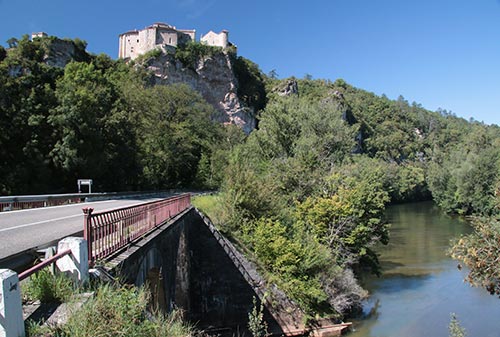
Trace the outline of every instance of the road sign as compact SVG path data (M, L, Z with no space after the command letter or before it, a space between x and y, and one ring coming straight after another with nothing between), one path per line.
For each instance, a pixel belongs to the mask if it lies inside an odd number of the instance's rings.
M93 181L92 179L79 179L77 180L78 188L78 193L81 193L81 186L83 185L87 185L89 188L89 192L87 193L92 193L91 190L91 188Z

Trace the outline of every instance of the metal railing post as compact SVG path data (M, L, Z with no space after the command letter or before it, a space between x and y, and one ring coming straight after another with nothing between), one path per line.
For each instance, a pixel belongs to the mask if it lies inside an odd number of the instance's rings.
M94 261L93 256L92 244L93 240L92 225L91 223L93 208L87 207L88 208L83 208L82 210L84 214L84 239L85 239L87 243L88 252L88 256L89 266L93 266Z

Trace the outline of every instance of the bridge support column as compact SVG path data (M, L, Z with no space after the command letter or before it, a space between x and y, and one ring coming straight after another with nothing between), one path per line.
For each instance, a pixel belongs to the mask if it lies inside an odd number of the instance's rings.
M23 316L19 281L17 273L14 272L8 269L0 269L0 337L25 337L25 332Z
M83 238L73 237L68 237L58 242L58 252L70 249L72 253L59 259L56 263L57 267L63 272L72 277L74 281L85 283L87 282L89 277L88 256L87 242Z

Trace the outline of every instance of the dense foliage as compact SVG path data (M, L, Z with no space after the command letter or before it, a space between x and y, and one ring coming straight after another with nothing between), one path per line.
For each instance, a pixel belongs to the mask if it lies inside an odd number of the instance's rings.
M174 54L177 59L183 63L184 67L194 70L198 67L198 62L206 57L209 57L221 51L221 47L212 46L208 45L198 42L193 41L189 41L189 42L178 46L175 50Z
M200 95L184 85L150 87L147 73L133 68L120 61L115 61L104 55L90 56L83 62L72 61L63 69L47 65L43 60L50 52L50 44L59 41L52 37L30 40L25 36L4 54L0 63L0 154L2 161L0 168L0 194L15 194L62 192L74 191L77 178L92 178L98 190L119 190L158 189L182 186L215 186L220 179L212 155L221 156L227 138L225 129L210 120L214 110ZM76 39L73 43L77 51L86 46L84 42Z

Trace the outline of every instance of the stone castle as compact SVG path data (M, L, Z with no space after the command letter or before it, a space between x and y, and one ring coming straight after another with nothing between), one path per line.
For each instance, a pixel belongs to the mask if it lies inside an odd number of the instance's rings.
M132 30L119 35L119 58L126 59L134 59L141 55L151 50L158 49L166 50L173 48L191 41L196 41L196 30L188 30L178 29L174 26L164 23L155 23L141 30ZM228 40L228 31L224 30L217 34L211 31L201 37L199 42L212 46L216 46L226 48L232 44Z

